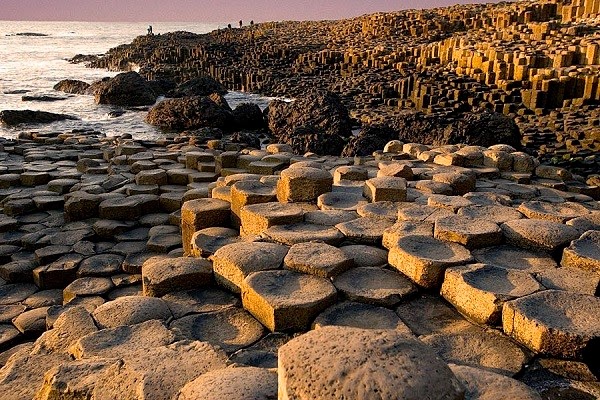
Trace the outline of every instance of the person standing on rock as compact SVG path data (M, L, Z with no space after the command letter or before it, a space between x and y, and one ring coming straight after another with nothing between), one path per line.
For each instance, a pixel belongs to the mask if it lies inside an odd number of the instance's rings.
M239 22L239 28L242 28L243 25L243 21L241 19Z
M153 35L153 30L152 25L149 25L148 29L147 30L147 34L149 35Z

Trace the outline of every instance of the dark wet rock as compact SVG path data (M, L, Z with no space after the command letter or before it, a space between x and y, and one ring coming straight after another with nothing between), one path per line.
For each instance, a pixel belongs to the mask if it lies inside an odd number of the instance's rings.
M35 124L48 123L65 120L73 120L77 119L76 117L64 114L60 114L41 111L27 110L4 110L0 112L0 124L8 126L14 126L22 124Z
M116 118L125 114L127 112L124 110L120 109L118 110L114 110L107 113L107 115L111 118Z
M202 76L187 81L180 84L174 89L168 92L168 97L176 98L196 96L208 96L213 93L217 93L224 96L227 92L227 89L219 82L212 78L207 76Z
M67 60L68 61L73 64L83 63L87 64L94 61L96 61L100 58L96 55L90 55L78 54L73 57Z
M235 121L235 125L240 129L248 129L252 130L265 128L266 126L262 112L257 104L245 102L240 104L233 110L233 114Z
M251 132L245 132L235 132L231 137L231 141L235 143L245 143L247 146L259 149L261 146L259 135Z
M345 157L358 156L371 156L375 151L383 149L388 142L398 138L398 133L386 125L376 125L374 126L366 126L361 129L357 136L352 137L348 143L344 148L341 155Z
M398 130L400 140L407 142L413 142L439 146L449 144L463 143L472 145L489 146L500 143L519 148L521 137L520 131L513 119L498 113L484 112L482 113L467 113L455 120L450 120L439 115L429 116L419 113L404 114L392 122L393 127Z
M155 103L157 97L146 79L142 77L136 72L129 72L119 74L101 85L95 93L95 100L97 104L108 104L124 106L136 106L151 105Z
M105 77L101 79L93 82L92 82L86 91L86 94L90 95L94 95L100 91L103 87L111 78L112 77Z
M23 284L9 284L0 286L0 305L6 305L20 303L28 297L37 291L37 287L32 284L27 283Z
M460 119L448 137L448 143L461 143L484 146L491 146L500 143L518 148L521 148L521 135L520 130L514 120L507 116L497 113L484 112L480 113L467 114L465 117Z
M22 96L21 100L25 102L31 101L44 102L52 102L65 100L68 98L64 97L57 96L43 95L25 95L27 96Z
M149 80L148 82L153 91L159 96L163 96L166 95L177 86L175 82L169 79L158 79L154 80Z
M269 129L281 143L289 144L295 152L302 154L308 152L337 155L341 153L347 139L351 134L351 121L347 109L341 102L338 96L332 93L312 91L290 103L279 100L272 101L266 110Z
M42 33L34 32L20 32L12 35L6 35L9 36L17 36L36 37L46 37L50 35Z
M57 91L73 94L86 94L86 92L90 86L89 83L77 80L70 79L66 79L60 81L54 85L53 89Z
M151 109L146 118L146 122L164 129L173 130L196 129L206 127L217 128L227 130L231 128L233 121L231 111L221 106L210 97L202 96L196 96L177 99L168 99L160 103Z

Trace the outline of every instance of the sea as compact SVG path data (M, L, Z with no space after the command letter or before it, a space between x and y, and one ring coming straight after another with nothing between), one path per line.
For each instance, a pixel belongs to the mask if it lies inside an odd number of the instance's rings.
M0 110L37 110L74 115L79 120L63 121L41 125L20 125L16 127L0 126L0 137L14 138L21 132L69 132L75 129L92 129L103 133L108 136L118 136L128 132L135 139L155 140L164 137L165 133L144 122L146 111L125 110L123 115L116 117L109 115L113 111L121 111L119 107L95 104L93 96L67 94L53 90L54 84L64 79L78 79L89 83L118 73L105 70L88 68L81 64L71 64L67 60L78 54L103 54L113 47L131 42L135 37L146 34L149 23L105 22L46 22L0 21ZM178 31L206 33L226 25L200 23L151 23L154 34ZM232 108L242 102L255 102L263 109L272 98L238 92L231 92L225 97ZM23 101L21 97L40 95L64 97L64 100L50 102L34 101Z

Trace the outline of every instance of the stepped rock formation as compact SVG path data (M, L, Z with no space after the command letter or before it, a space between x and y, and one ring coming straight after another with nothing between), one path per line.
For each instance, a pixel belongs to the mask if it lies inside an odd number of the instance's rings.
M339 95L353 117L365 124L384 124L409 110L453 121L483 110L495 111L511 117L520 126L524 148L548 162L571 169L575 167L585 175L598 172L599 128L596 122L599 116L600 86L599 82L600 40L598 21L598 5L596 0L527 0L494 4L460 5L429 10L408 10L368 15L340 21L267 22L237 29L215 31L205 35L178 32L170 34L138 37L130 45L120 46L90 64L96 67L123 70L133 65L140 66L140 73L149 79L166 78L181 82L203 75L211 76L231 90L242 90L274 96L298 97L313 89L331 90Z
M598 353L600 306L600 234L600 188L561 168L537 165L536 159L509 146L426 145L393 140L369 156L342 157L292 153L290 145L272 142L263 151L224 139L190 142L194 132L158 141L133 141L126 136L110 139L96 132L21 135L17 140L2 140L0 151L0 205L0 388L3 398L194 398L209 384L212 394L290 398L304 396L334 399L340 396L397 398L398 392L412 398L525 398L529 399L594 398L600 396Z
M91 130L44 133L22 131L15 140L0 139L0 392L3 398L183 399L206 398L306 398L533 399L600 399L600 189L598 177L583 178L597 166L594 154L581 161L578 171L544 163L521 148L561 156L562 143L581 157L596 148L598 122L584 120L598 113L596 27L600 0L547 0L375 14L342 21L268 23L199 35L184 33L140 37L92 62L118 70L140 64L142 74L165 90L204 74L231 88L294 96L295 102L274 101L264 115L248 104L233 111L219 93L165 100L149 111L148 120L157 125L186 131L156 140L135 140L128 134L113 138ZM551 135L577 135L578 139L537 144ZM267 122L275 138L262 137L258 125ZM93 83L89 90L98 94L110 80ZM363 126L355 137L352 131L359 119Z

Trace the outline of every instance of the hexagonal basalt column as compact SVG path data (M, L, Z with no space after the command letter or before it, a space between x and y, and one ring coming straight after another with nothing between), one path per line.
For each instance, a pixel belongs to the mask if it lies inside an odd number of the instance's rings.
M345 271L354 266L353 258L349 257L341 250L325 243L313 242L294 244L290 249L284 260L285 267L290 270L322 277L325 278L331 278Z
M370 179L365 182L363 194L373 202L386 201L401 202L406 200L407 186L406 179L395 177L384 176Z
M486 247L497 245L502 242L502 231L496 223L483 219L474 219L458 216L450 216L438 219L435 223L434 236L439 239L459 243L470 249Z
M185 254L190 254L192 249L191 240L194 233L205 228L223 226L228 226L230 219L230 203L219 199L208 199L203 199L191 200L184 203L181 209L181 216L182 238L183 246Z
M288 252L288 247L279 244L262 242L242 242L227 245L217 250L212 257L215 279L218 283L234 293L240 293L243 280L250 274L254 272L269 270L278 269L282 266L284 258Z
M252 181L250 180L237 182L231 186L231 208L235 222L240 225L240 220L241 208L248 205L272 202L276 200L276 190L274 186L264 184L258 181Z
M272 226L293 224L302 222L304 214L304 210L298 205L273 202L257 204L242 207L240 214L241 218L241 223L243 234L248 235L258 235L262 233Z
M390 249L388 260L389 264L407 276L417 284L428 289L432 289L440 287L443 279L443 275L447 267L465 264L469 263L472 259L470 252L464 247L458 244L439 240L431 237L413 235L415 236L406 236L399 239L394 247Z
M580 268L589 271L600 273L600 231L587 231L578 239L571 242L570 246L564 249L561 264L564 267L569 267Z
M315 317L322 311L334 303L337 295L336 289L327 279L286 270L276 270L252 273L242 282L242 300L244 308L252 314L264 325L272 331L307 331Z
M600 298L588 295L555 290L546 290L504 304L502 313L503 329L505 333L532 350L536 352L552 356L571 359L592 359L597 360L598 352L598 342L600 338Z
M314 202L320 195L331 191L333 182L333 176L328 172L320 169L308 167L294 167L283 170L277 185L277 199L281 202Z
M531 294L544 288L528 273L516 270L511 270L480 264L472 264L472 265L447 268L441 291L442 296L452 304L462 313L475 322L482 324L494 325L499 324L501 319L502 305L507 301Z
M436 357L430 348L412 337L394 330L363 329L344 327L327 327L307 333L290 341L279 349L279 399L411 399L424 398L454 400L463 399L463 389L446 364Z
M505 238L508 243L524 248L537 250L554 251L560 249L568 244L572 240L579 238L579 231L573 227L556 222L533 219L520 219L502 223L501 228Z

